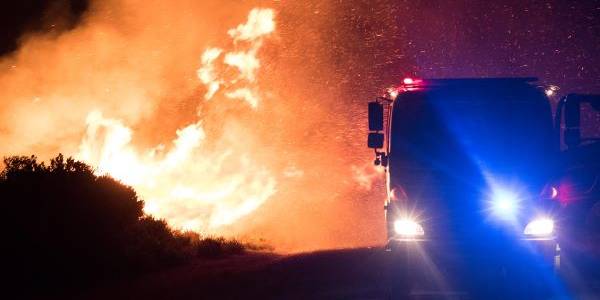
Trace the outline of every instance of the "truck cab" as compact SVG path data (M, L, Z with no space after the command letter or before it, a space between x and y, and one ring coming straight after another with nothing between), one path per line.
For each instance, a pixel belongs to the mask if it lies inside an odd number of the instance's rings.
M408 80L391 93L395 98L381 99L377 102L383 108L378 111L377 104L371 104L370 116L373 130L370 134L370 147L375 149L377 161L387 169L388 196L385 204L388 238L390 242L401 241L452 239L471 239L483 236L499 235L530 239L555 239L554 224L555 203L541 197L550 175L556 172L559 144L554 135L551 106L542 88L536 87L534 78L497 78L493 79L446 79ZM380 126L384 118L388 126ZM384 109L387 113L387 118L381 116Z
M556 174L560 173L560 143L554 127L552 109L544 88L537 85L535 78L485 78L477 79L405 79L402 84L389 90L386 96L369 103L369 129L368 146L375 151L375 164L386 168L387 197L384 205L388 243L387 248L399 262L401 278L407 278L399 290L406 294L411 290L404 283L412 283L419 272L426 271L432 273L423 281L436 283L440 287L468 285L474 289L484 289L490 282L482 272L484 264L494 263L491 273L497 273L498 268L532 266L528 269L514 272L510 275L535 276L533 282L546 286L548 282L539 279L554 272L538 271L537 266L549 271L560 266L560 249L558 238L561 206L549 181ZM441 276L443 269L453 269L452 274ZM431 278L444 279L442 285ZM476 278L468 277L463 274L477 274ZM516 291L529 289L524 285ZM528 281L515 280L521 285Z

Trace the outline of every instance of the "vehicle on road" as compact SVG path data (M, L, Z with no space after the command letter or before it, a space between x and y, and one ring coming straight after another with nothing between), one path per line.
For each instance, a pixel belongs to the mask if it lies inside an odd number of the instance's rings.
M403 279L417 277L416 269L429 269L430 278L438 278L437 286L447 290L449 286L466 284L476 289L483 285L472 279L460 283L462 275L470 271L484 281L498 280L483 274L483 266L492 262L499 267L490 273L506 273L507 268L511 269L509 277L514 279L521 275L538 277L539 284L560 288L552 275L560 266L561 218L565 208L558 199L558 187L552 185L552 178L558 178L565 168L560 135L561 119L554 120L550 102L545 89L537 84L535 78L431 79L416 79L406 78L401 85L389 90L387 95L369 103L369 128L368 147L375 149L375 164L386 168L388 195L385 204L388 248L394 252L404 272ZM565 108L564 142L572 151L583 143L577 130L579 105L575 105L575 97L566 97L559 106L559 114ZM451 275L443 276L445 268L453 269ZM524 282L518 293L529 287Z

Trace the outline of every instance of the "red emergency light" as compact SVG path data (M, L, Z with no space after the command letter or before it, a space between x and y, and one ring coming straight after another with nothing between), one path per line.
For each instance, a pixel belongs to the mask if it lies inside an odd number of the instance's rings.
M402 84L399 88L399 90L404 91L413 91L417 90L422 87L423 83L423 79L417 79L409 77L407 77L402 80Z

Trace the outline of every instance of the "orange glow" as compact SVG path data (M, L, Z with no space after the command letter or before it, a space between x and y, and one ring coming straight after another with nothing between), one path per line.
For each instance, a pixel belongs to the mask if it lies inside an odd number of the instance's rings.
M263 238L279 250L292 251L379 244L385 237L380 199L384 196L383 172L372 166L372 153L364 146L366 119L361 115L366 105L347 102L349 93L341 86L340 72L323 50L331 44L319 32L330 27L333 19L323 12L336 13L334 4L323 4L319 16L311 10L297 10L299 3L270 3L274 7L261 7L260 3L214 0L196 1L92 0L90 9L75 28L57 33L29 34L22 37L19 50L0 59L0 156L36 154L44 160L59 153L76 157L92 165L98 174L108 174L134 187L145 203L145 212L164 219L173 227L208 234L254 239ZM374 88L352 101L368 100L380 87Z
M201 121L187 125L177 130L177 137L170 146L160 145L151 149L140 151L130 146L133 130L125 126L121 120L104 118L100 112L94 111L87 116L87 133L80 146L78 158L96 167L99 175L108 174L134 187L146 202L145 211L157 217L166 219L173 227L202 232L213 232L222 226L231 224L259 207L276 192L276 181L267 169L261 167L252 161L248 153L235 153L226 149L221 152L205 152L202 146L207 134L203 130ZM221 87L227 88L237 80L245 80L249 86L253 81L260 63L256 56L265 35L269 35L275 28L273 11L269 9L252 9L247 24L242 24L228 32L235 39L250 41L250 50L246 52L226 52L224 63L237 68L240 74L232 79L222 79L214 69L214 63L224 50L216 48L207 48L201 58L202 66L198 71L199 80L206 85L207 93L204 98L209 101ZM247 86L226 93L226 97L243 99L255 109L258 104L258 95ZM199 218L195 215L173 213L173 205L184 205L186 208L204 212L206 218ZM202 181L188 180L204 177ZM228 172L228 168L234 169Z

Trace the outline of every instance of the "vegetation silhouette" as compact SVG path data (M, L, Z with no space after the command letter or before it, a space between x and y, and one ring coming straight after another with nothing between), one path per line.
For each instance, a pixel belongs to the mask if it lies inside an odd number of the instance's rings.
M12 156L4 159L4 169L0 174L0 196L5 214L5 230L9 232L7 245L11 252L7 271L19 286L25 286L33 290L61 289L67 287L81 287L98 280L126 276L175 264L194 257L216 257L244 252L249 245L236 241L219 238L202 238L195 233L172 230L164 220L158 220L143 213L144 203L132 188L108 176L96 176L90 166L60 154L51 160L49 165L38 161L35 156Z

